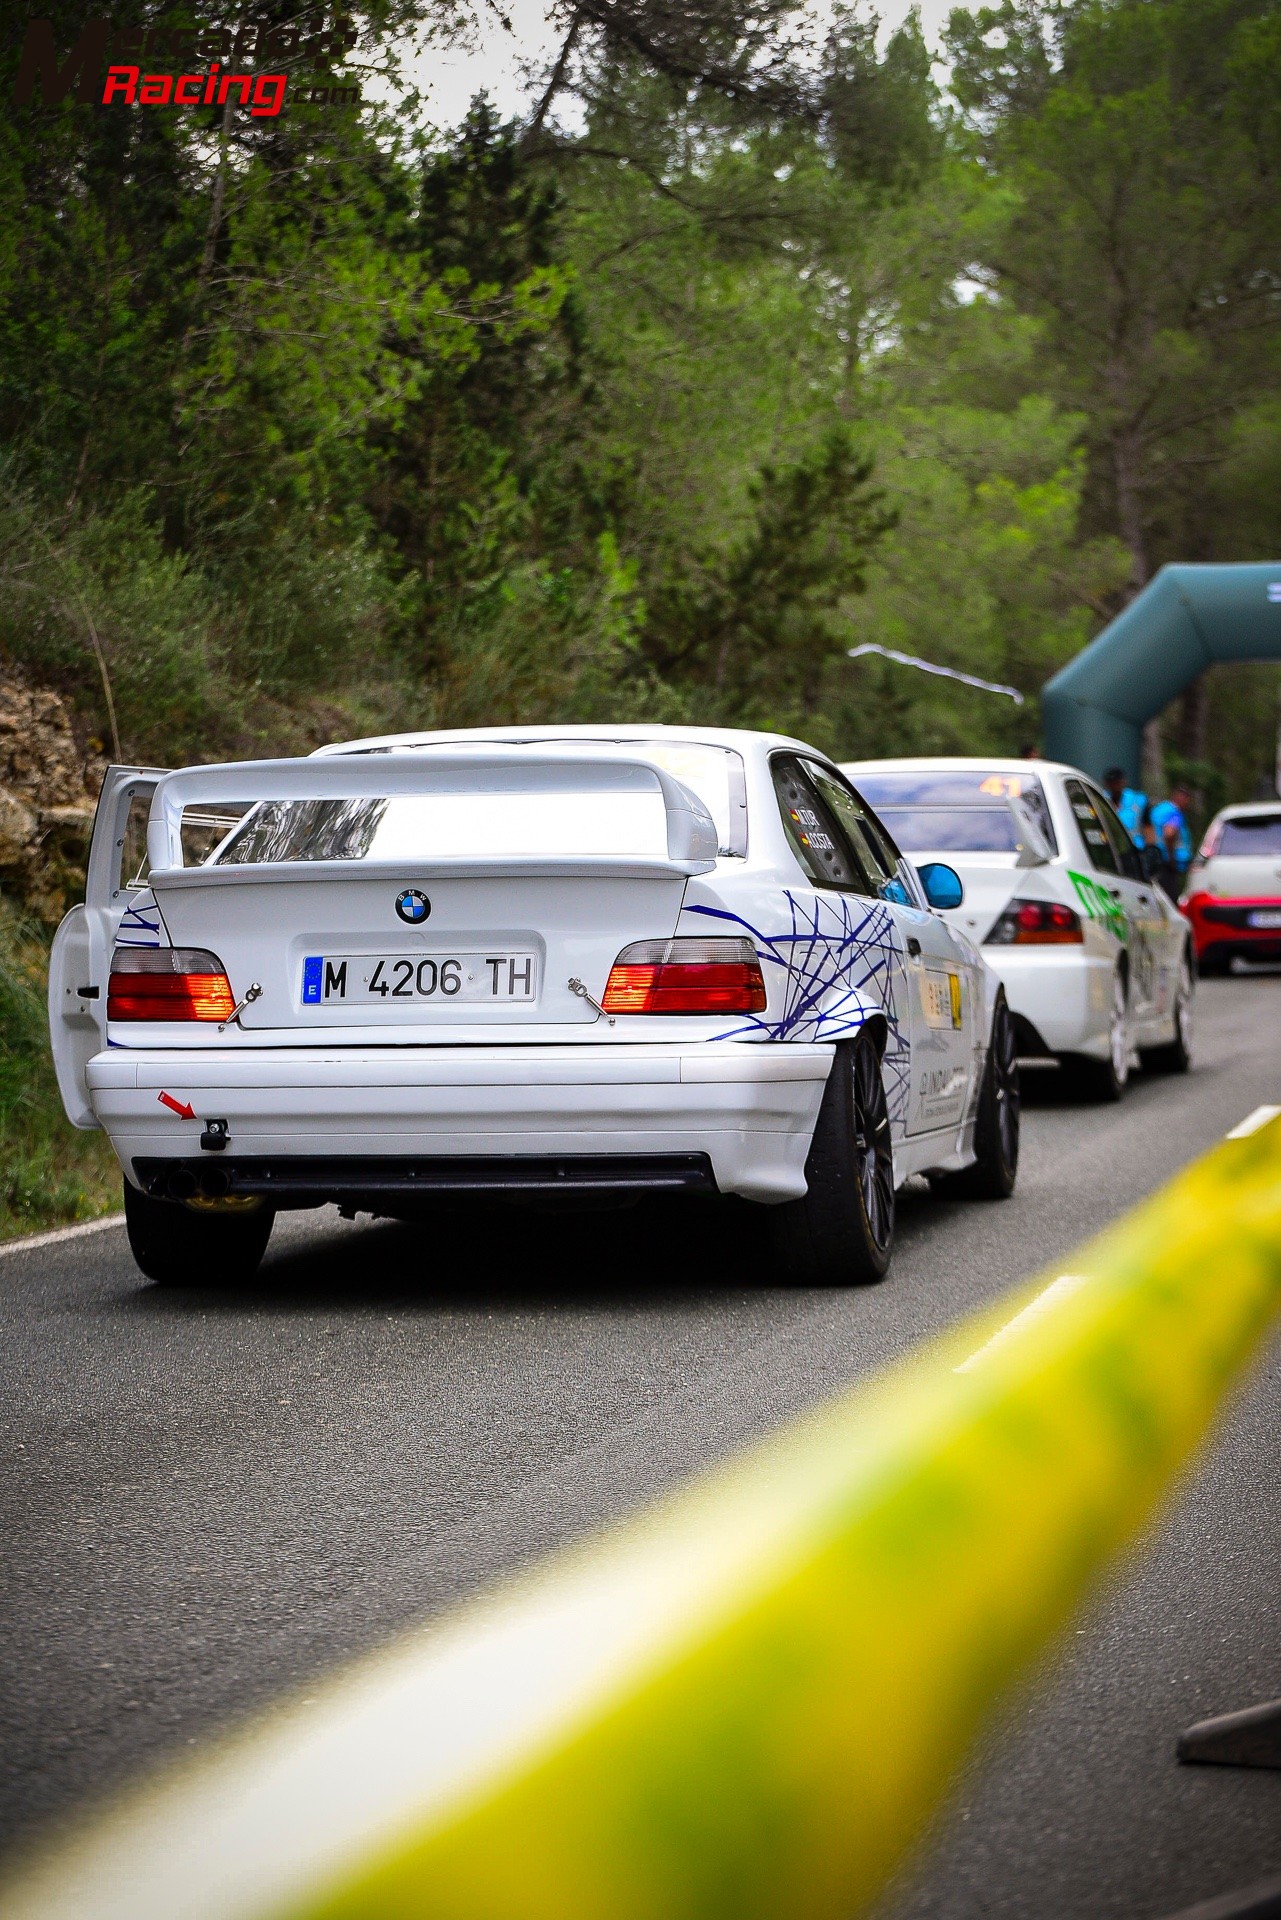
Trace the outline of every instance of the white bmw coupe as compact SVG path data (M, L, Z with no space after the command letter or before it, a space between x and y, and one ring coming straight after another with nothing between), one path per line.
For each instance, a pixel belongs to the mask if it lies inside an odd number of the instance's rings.
M757 733L686 728L577 726L404 735L333 745L308 758L160 770L113 767L103 784L83 904L70 911L54 940L48 1001L58 1081L72 1122L106 1129L123 1168L128 1236L139 1267L161 1284L244 1279L262 1258L276 1210L330 1204L392 1217L419 1217L440 1195L625 1200L652 1193L722 1194L761 1204L772 1235L772 1273L817 1282L867 1282L890 1261L897 1186L926 1172L953 1191L1000 1198L1015 1184L1020 1122L1014 1032L1000 984L968 936L931 907L958 901L961 884L945 864L915 872L836 766L800 741Z

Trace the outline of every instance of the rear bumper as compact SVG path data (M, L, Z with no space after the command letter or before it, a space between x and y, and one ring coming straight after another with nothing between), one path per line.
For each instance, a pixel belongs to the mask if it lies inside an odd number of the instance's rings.
M707 1154L533 1156L466 1156L408 1157L291 1155L250 1157L206 1154L182 1159L135 1157L132 1168L141 1186L157 1197L197 1202L228 1198L255 1198L280 1209L311 1207L324 1200L359 1210L394 1211L447 1195L516 1198L718 1192L713 1168Z
M1268 961L1281 960L1281 928L1257 928L1249 925L1250 914L1261 912L1281 913L1281 898L1253 898L1227 899L1200 894L1181 900L1180 910L1190 922L1194 947L1198 961L1210 953L1216 958L1242 957Z
M1051 1054L1068 1052L1102 1056L1106 1055L1113 996L1114 963L1107 957L1088 953L1082 946L1028 948L983 946L984 959L1004 984L1008 1006L1020 1021L1033 1028Z
M149 1186L167 1182L170 1164L225 1169L234 1191L267 1191L244 1183L254 1165L298 1206L360 1194L573 1188L566 1180L597 1190L702 1186L756 1200L781 1201L804 1193L804 1164L833 1054L831 1045L701 1043L641 1046L242 1049L220 1056L204 1051L112 1049L93 1058L87 1072L91 1102L129 1178ZM201 1134L213 1118L227 1122L225 1151L202 1151ZM195 1114L188 1120L160 1101L161 1092Z

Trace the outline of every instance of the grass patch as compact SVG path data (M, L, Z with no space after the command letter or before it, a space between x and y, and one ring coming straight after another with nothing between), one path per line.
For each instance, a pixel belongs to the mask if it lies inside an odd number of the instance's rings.
M62 1109L51 1058L45 1001L48 955L48 937L0 902L0 1240L99 1215L120 1207L120 1170L104 1134L73 1129Z

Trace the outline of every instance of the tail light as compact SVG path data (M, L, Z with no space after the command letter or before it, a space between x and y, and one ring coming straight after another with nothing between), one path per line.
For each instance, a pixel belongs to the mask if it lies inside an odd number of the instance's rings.
M119 948L114 951L108 988L107 1015L111 1021L227 1021L236 1005L223 965L215 955L205 950L172 948L145 949Z
M1074 910L1059 902L1015 898L1011 900L986 937L985 944L1003 945L1016 944L1079 944L1083 942L1081 919Z
M691 1013L714 1014L764 1011L768 1000L757 953L750 940L734 938L679 938L635 943L624 948L613 965L601 1004L607 1014L660 1013Z

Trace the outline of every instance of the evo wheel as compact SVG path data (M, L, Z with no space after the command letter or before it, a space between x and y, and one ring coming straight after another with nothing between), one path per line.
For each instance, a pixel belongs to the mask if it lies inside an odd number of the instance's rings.
M1103 1103L1117 1103L1123 1098L1128 1084L1130 1068L1128 986L1125 974L1119 967L1114 975L1112 1004L1109 1019L1106 1056L1102 1059L1083 1056L1068 1056L1064 1062L1074 1086L1084 1098Z
M980 1090L975 1130L975 1162L959 1173L931 1176L931 1187L944 1198L1006 1199L1013 1193L1017 1176L1020 1139L1020 1087L1015 1028L1001 988L995 1004L987 1059Z
M1181 961L1176 989L1172 1037L1168 1043L1141 1051L1141 1061L1146 1070L1167 1073L1185 1073L1191 1067L1192 1023L1194 984L1190 961L1186 952Z

